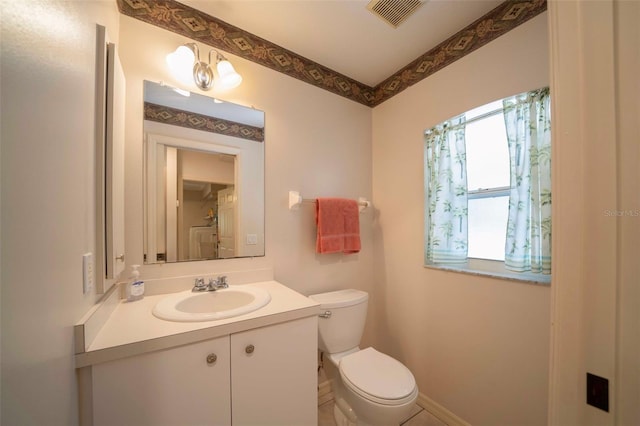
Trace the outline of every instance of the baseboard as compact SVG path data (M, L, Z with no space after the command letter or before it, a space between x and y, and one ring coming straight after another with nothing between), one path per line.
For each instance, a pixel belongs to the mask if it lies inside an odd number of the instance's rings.
M318 385L318 406L319 406L333 399L333 394L331 390L331 380L326 380Z
M420 392L416 403L418 405L449 426L471 426L470 424L450 411L444 407Z
M416 404L427 411L447 425L450 426L470 426L472 425L456 415L444 407L423 394L419 393ZM331 390L331 380L327 380L318 384L318 406L319 406L329 401L333 400L333 394Z

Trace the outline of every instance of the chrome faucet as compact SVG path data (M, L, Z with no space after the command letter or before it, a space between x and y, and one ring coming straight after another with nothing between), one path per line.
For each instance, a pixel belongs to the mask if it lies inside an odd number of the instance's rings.
M208 288L204 281L204 278L196 278L194 283L194 287L192 288L192 292L199 292L206 291Z
M208 284L205 284L204 278L196 278L194 283L194 287L192 288L192 292L215 291L221 289L228 288L227 276L222 275L215 278L209 278Z
M228 276L221 275L223 276L219 276L215 279L213 278L209 278L209 282L207 288L208 291L215 291L219 289L221 289L228 288L227 277Z

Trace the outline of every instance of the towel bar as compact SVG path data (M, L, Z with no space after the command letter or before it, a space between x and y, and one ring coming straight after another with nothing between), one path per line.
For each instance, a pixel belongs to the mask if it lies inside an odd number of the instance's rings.
M311 202L315 203L316 199L304 199L298 191L289 191L289 210L297 210L302 203L311 203ZM371 202L367 200L363 197L359 197L358 200L359 210L362 214L362 211L371 206Z

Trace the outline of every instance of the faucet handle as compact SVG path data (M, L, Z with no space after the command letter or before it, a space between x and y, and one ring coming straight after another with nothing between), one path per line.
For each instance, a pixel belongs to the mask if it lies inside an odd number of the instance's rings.
M192 291L202 291L206 289L206 285L204 281L204 278L200 277L199 278L195 278L194 285Z
M203 281L202 283L203 287L201 288L206 289L209 291L215 291L218 289L228 288L227 277L225 276L219 276L216 278L209 278L208 282L208 286L205 286Z

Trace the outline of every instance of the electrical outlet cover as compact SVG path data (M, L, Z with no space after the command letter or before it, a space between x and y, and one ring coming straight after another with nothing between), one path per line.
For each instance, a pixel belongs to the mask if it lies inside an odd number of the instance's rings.
M605 378L594 375L590 373L587 373L587 404L591 405L604 411L609 412L609 381Z

